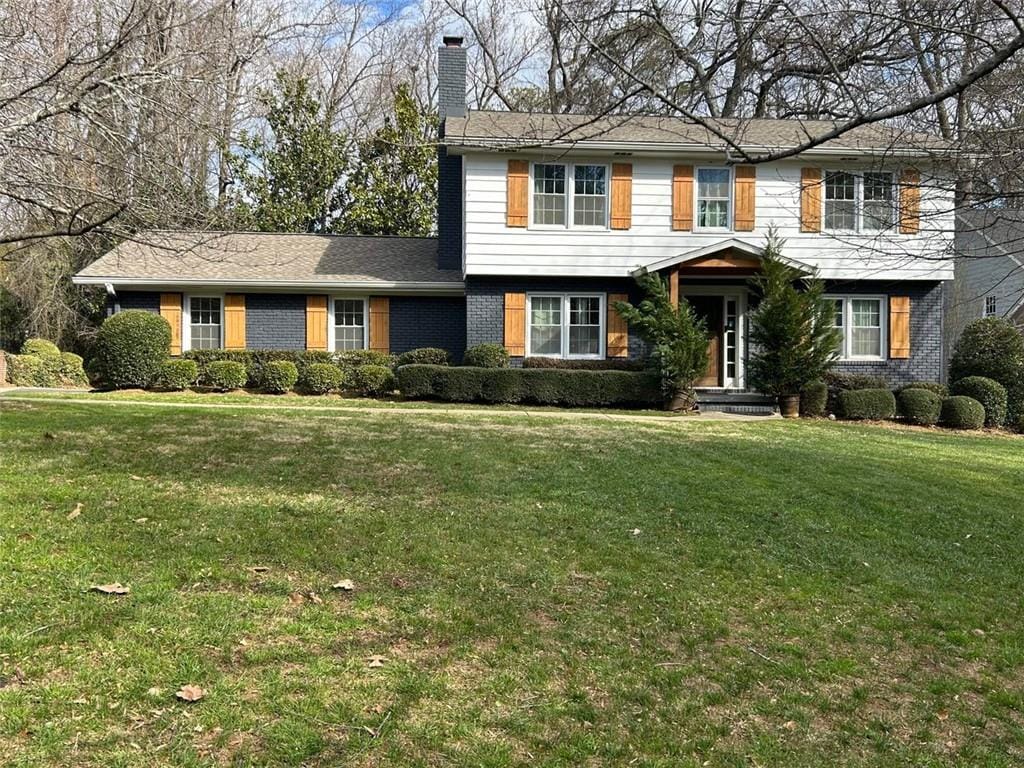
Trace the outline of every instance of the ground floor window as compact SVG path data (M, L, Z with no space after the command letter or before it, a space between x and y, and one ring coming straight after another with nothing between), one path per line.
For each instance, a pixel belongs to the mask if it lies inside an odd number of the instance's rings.
M351 299L347 298L334 300L334 351L358 350L366 348L366 302L363 298Z
M604 322L604 304L605 298L603 294L530 294L528 298L528 355L577 358L598 358L603 356Z
M838 351L841 359L846 360L884 359L885 330L883 319L885 315L885 299L881 297L839 296L828 296L834 305L834 319L833 324L842 334Z
M205 297L193 296L189 298L190 344L190 349L220 349L222 345L222 324L221 297Z

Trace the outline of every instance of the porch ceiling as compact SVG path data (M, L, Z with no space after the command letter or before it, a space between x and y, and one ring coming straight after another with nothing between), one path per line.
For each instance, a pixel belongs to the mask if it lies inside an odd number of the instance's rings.
M750 276L759 270L764 256L764 248L735 238L727 238L703 247L695 248L639 267L632 273L655 272L675 267L682 274L713 277ZM808 264L782 256L783 262L806 274L810 274L814 269Z

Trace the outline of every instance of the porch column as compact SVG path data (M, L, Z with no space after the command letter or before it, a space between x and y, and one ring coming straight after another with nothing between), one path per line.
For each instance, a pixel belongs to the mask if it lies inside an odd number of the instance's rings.
M679 271L677 267L670 270L669 277L670 300L673 307L678 307L679 301Z

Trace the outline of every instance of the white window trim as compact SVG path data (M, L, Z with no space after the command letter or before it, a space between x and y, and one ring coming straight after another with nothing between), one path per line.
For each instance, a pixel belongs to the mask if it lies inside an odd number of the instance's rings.
M859 170L853 170L846 168L824 168L822 172L821 187L821 218L822 232L832 234L862 234L870 236L899 234L899 181L897 172L883 169ZM865 229L863 224L864 216L864 177L865 173L885 173L891 176L893 224L885 229ZM855 225L853 229L831 229L826 226L826 208L828 200L826 198L826 178L829 173L843 173L852 175L854 179L854 213Z
M998 316L998 308L997 297L993 294L983 296L982 307L982 318L990 318ZM989 300L992 304L992 311L990 312L988 308Z
M190 294L186 293L183 297L181 339L183 352L191 350L191 298L218 298L220 302L220 349L224 349L225 317L225 294L203 293Z
M822 298L833 301L843 300L843 350L838 360L842 362L873 361L884 361L888 359L888 297L884 295L856 294L827 294ZM850 333L852 329L852 300L879 300L880 342L880 355L850 355L850 346L852 342L852 337Z
M735 188L734 171L733 167L713 166L697 166L694 170L693 209L693 232L726 233L734 231L734 207ZM700 194L700 170L725 170L729 173L728 188L728 206L727 225L723 227L702 227L699 223L700 219L699 212Z
M527 294L526 312L525 357L545 357L557 359L606 359L607 323L606 294L602 293L572 292L535 292ZM599 350L597 354L589 355L569 354L569 301L570 297L575 298L599 298ZM532 316L532 301L534 297L555 297L561 299L561 328L562 354L558 355L531 354Z
M363 338L363 350L369 349L369 328L370 324L369 315L368 297L363 295L340 294L328 296L328 316L327 320L328 330L328 351L332 354L337 354L336 345L335 304L335 300L357 300L363 302Z
M528 206L528 229L543 231L562 231L566 230L589 231L610 231L611 187L611 165L603 162L584 162L553 161L547 162L538 160L530 162ZM577 225L573 224L574 207L574 170L577 165L582 166L597 166L605 168L606 195L605 218L605 225ZM565 203L565 217L566 221L565 225L539 224L534 223L534 170L537 165L560 165L565 167L566 192L564 197Z

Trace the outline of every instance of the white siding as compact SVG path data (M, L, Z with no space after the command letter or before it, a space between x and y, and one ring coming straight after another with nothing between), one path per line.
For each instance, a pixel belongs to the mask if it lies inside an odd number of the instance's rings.
M626 231L510 228L505 226L507 154L467 154L464 158L465 188L465 270L468 275L525 275L622 276L641 266L731 237L762 246L771 225L785 240L785 255L819 268L821 277L839 279L952 279L952 263L946 260L953 238L952 190L948 182L938 183L923 173L921 195L921 232L917 235L850 235L804 234L799 231L799 187L801 166L845 168L850 164L792 161L760 165L757 170L756 231L723 234L673 231L671 227L671 179L673 163L711 164L682 158L627 158L633 165L632 228ZM611 162L611 157L597 158L590 156L576 161Z

